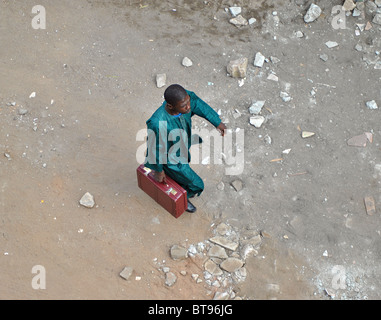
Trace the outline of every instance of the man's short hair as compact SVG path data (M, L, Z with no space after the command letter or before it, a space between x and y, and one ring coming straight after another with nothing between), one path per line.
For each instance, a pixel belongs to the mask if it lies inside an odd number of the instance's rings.
M166 102L171 105L174 106L180 101L186 98L187 94L186 90L180 85L176 84L173 84L168 87L167 88L164 93L164 97Z

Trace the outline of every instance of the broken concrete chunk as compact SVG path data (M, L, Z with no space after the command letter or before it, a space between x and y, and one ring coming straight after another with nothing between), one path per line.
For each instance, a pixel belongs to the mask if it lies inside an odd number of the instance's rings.
M231 184L236 191L238 192L242 190L243 186L243 184L241 180L237 179L238 180L233 181Z
M261 126L265 120L266 119L262 116L257 115L257 116L250 117L250 124L256 127L256 128L260 128Z
M156 79L156 84L158 88L160 88L164 86L165 86L166 82L166 74L164 73L162 74L157 74Z
M228 256L224 248L218 245L213 245L209 250L207 254L210 257L214 257L222 259L224 259L228 258Z
M356 5L353 0L345 0L345 1L342 7L344 9L342 10L349 11L353 10L356 6Z
M165 275L165 285L169 287L173 286L176 283L177 279L176 275L172 272L167 272Z
M227 238L219 236L218 236L208 239L213 243L217 244L229 250L235 251L237 248L239 244L229 240Z
M245 78L246 76L246 72L248 63L248 59L246 58L241 58L239 59L230 61L227 67L227 70L230 75L234 78Z
M378 109L377 102L376 104L375 100L370 100L372 101L367 101L366 104L367 108L373 110Z
M368 196L364 198L364 202L367 214L369 215L373 215L376 211L375 205L375 201L373 197L372 196Z
M244 261L241 260L237 258L231 257L229 257L220 264L220 267L224 270L230 272L234 272L241 268L244 264Z
M182 65L186 67L189 67L193 65L193 62L188 57L184 57L182 61Z
M262 67L265 61L265 56L260 53L262 52L257 52L255 56L254 62L254 66L258 67Z
M133 270L133 268L131 267L124 267L124 269L120 272L119 276L123 278L123 279L128 280L132 274Z
M223 274L223 272L217 264L210 259L205 262L204 267L205 271L206 271L213 275L214 276L218 276Z
M250 114L254 114L257 115L261 112L263 105L264 107L265 101L256 101L254 102L253 102L249 109Z
M330 49L335 47L338 46L338 43L334 41L328 41L324 44L329 48L330 48Z
M322 11L320 7L312 3L309 8L305 16L304 17L304 21L307 23L313 22L314 21L321 15Z
M307 138L312 136L316 134L313 132L306 131L302 131L302 138Z
M362 147L366 147L367 142L368 138L366 134L364 133L365 134L358 135L351 138L347 141L348 146Z
M172 259L175 260L182 260L187 258L188 256L188 250L185 248L177 245L173 245L170 250L170 254Z
M95 203L94 198L89 192L86 192L82 197L79 202L82 206L84 206L88 208L90 208L94 207Z
M248 24L248 23L247 19L246 19L240 15L236 16L236 17L229 20L230 23L238 27L243 26L249 25Z

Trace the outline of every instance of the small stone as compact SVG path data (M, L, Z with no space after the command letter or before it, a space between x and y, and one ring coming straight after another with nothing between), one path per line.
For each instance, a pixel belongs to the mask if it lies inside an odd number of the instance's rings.
M238 16L229 20L230 23L238 27L243 26L244 26L248 25L248 23L247 19L246 19L240 15L238 15Z
M280 96L284 102L288 102L292 99L291 98L287 92L282 92L284 91L280 92Z
M256 128L260 128L263 123L265 120L266 119L262 116L252 116L254 117L250 117L250 124L256 127Z
M156 79L156 83L158 88L160 88L166 85L166 74L164 73L162 74L157 74Z
M314 132L304 131L302 131L302 138L306 138L314 136L315 134Z
M94 198L89 192L86 192L82 197L79 202L82 206L84 206L88 208L90 208L94 207L95 203Z
M255 56L254 62L254 66L258 67L262 67L265 61L265 56L260 53L262 52L257 52Z
M189 67L193 65L193 62L188 57L184 57L182 61L182 65L186 67Z
M21 115L26 115L28 112L28 110L23 108L21 108L18 110L18 114Z
M368 139L366 134L365 133L351 138L347 141L348 146L362 147L366 147L367 141Z
M241 58L239 59L238 59L230 61L227 67L227 70L230 75L234 78L242 78L246 77L246 72L248 63L248 59L246 58Z
M188 250L185 248L177 245L173 245L170 250L170 254L172 259L175 260L182 260L187 258L188 256Z
M207 254L210 257L214 257L224 259L228 258L228 256L224 248L218 245L213 245L209 250Z
M378 109L377 102L376 104L375 100L370 100L372 101L367 101L366 104L367 108L373 110Z
M335 47L338 46L338 43L334 41L328 41L324 44L329 48L330 48L330 49Z
M210 259L206 261L204 265L204 269L209 273L214 276L218 276L223 274L223 272L217 264Z
M307 23L313 22L314 21L321 15L322 11L320 7L312 3L309 8L305 16L304 17L304 21Z
M372 22L377 24L380 25L381 25L381 13L377 13L374 17L372 21Z
M319 56L321 60L323 60L325 63L328 59L328 55L327 54L323 54Z
M256 101L254 102L253 102L249 109L250 114L254 114L257 115L261 112L263 105L264 107L265 101Z
M216 228L217 233L222 236L226 235L230 230L230 227L226 224L222 222L222 223L219 224Z
M369 215L373 215L376 211L375 205L375 201L373 197L372 196L368 196L364 198L364 202L367 214Z
M345 0L345 1L342 7L344 9L342 10L349 11L353 10L356 6L356 4L352 1L354 0Z
M241 7L240 7L234 6L236 7L229 7L229 10L232 16L235 17L240 14L241 14L242 10Z
M304 35L302 31L297 31L296 30L295 35L297 38L302 38Z
M169 287L173 286L176 283L177 279L176 275L172 272L167 272L165 275L165 285Z
M258 20L256 19L253 17L248 20L248 24L251 25L253 24Z
M131 267L124 267L124 269L120 272L119 276L123 278L123 279L128 280L132 274L133 270L133 268Z
M368 30L372 29L372 25L369 21L366 23L365 30L366 31L370 31Z
M278 80L278 78L275 74L271 73L267 78L267 80L271 80L277 82Z
M216 236L209 239L211 242L219 245L229 250L234 251L237 249L239 244L235 242L231 241L224 237L220 236Z
M231 184L236 191L238 192L242 190L243 186L243 184L241 180L237 179L238 180L233 181Z
M220 264L221 269L222 269L229 272L234 272L236 271L244 265L244 262L241 260L237 258L231 257L229 257Z

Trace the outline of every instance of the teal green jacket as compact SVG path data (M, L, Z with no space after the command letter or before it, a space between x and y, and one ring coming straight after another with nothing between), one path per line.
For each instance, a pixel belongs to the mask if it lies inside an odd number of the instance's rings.
M191 110L189 113L178 116L171 115L165 110L166 102L163 103L154 113L146 123L148 132L147 137L147 150L145 162L145 166L160 173L163 169L163 165L169 165L187 164L190 160L190 155L189 150L191 146L192 128L192 119L193 115L197 115L209 121L213 126L218 127L221 122L219 115L206 103L193 92L187 90L190 100Z

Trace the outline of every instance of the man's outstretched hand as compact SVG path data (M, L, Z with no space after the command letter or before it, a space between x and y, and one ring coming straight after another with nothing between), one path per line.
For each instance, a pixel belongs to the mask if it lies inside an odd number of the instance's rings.
M167 183L166 176L164 172L164 171L159 172L155 171L153 171L153 176L155 180L156 181L160 183Z
M227 128L225 124L221 122L222 123L218 124L220 125L215 128L220 132L221 136L224 136L225 135L225 131Z

